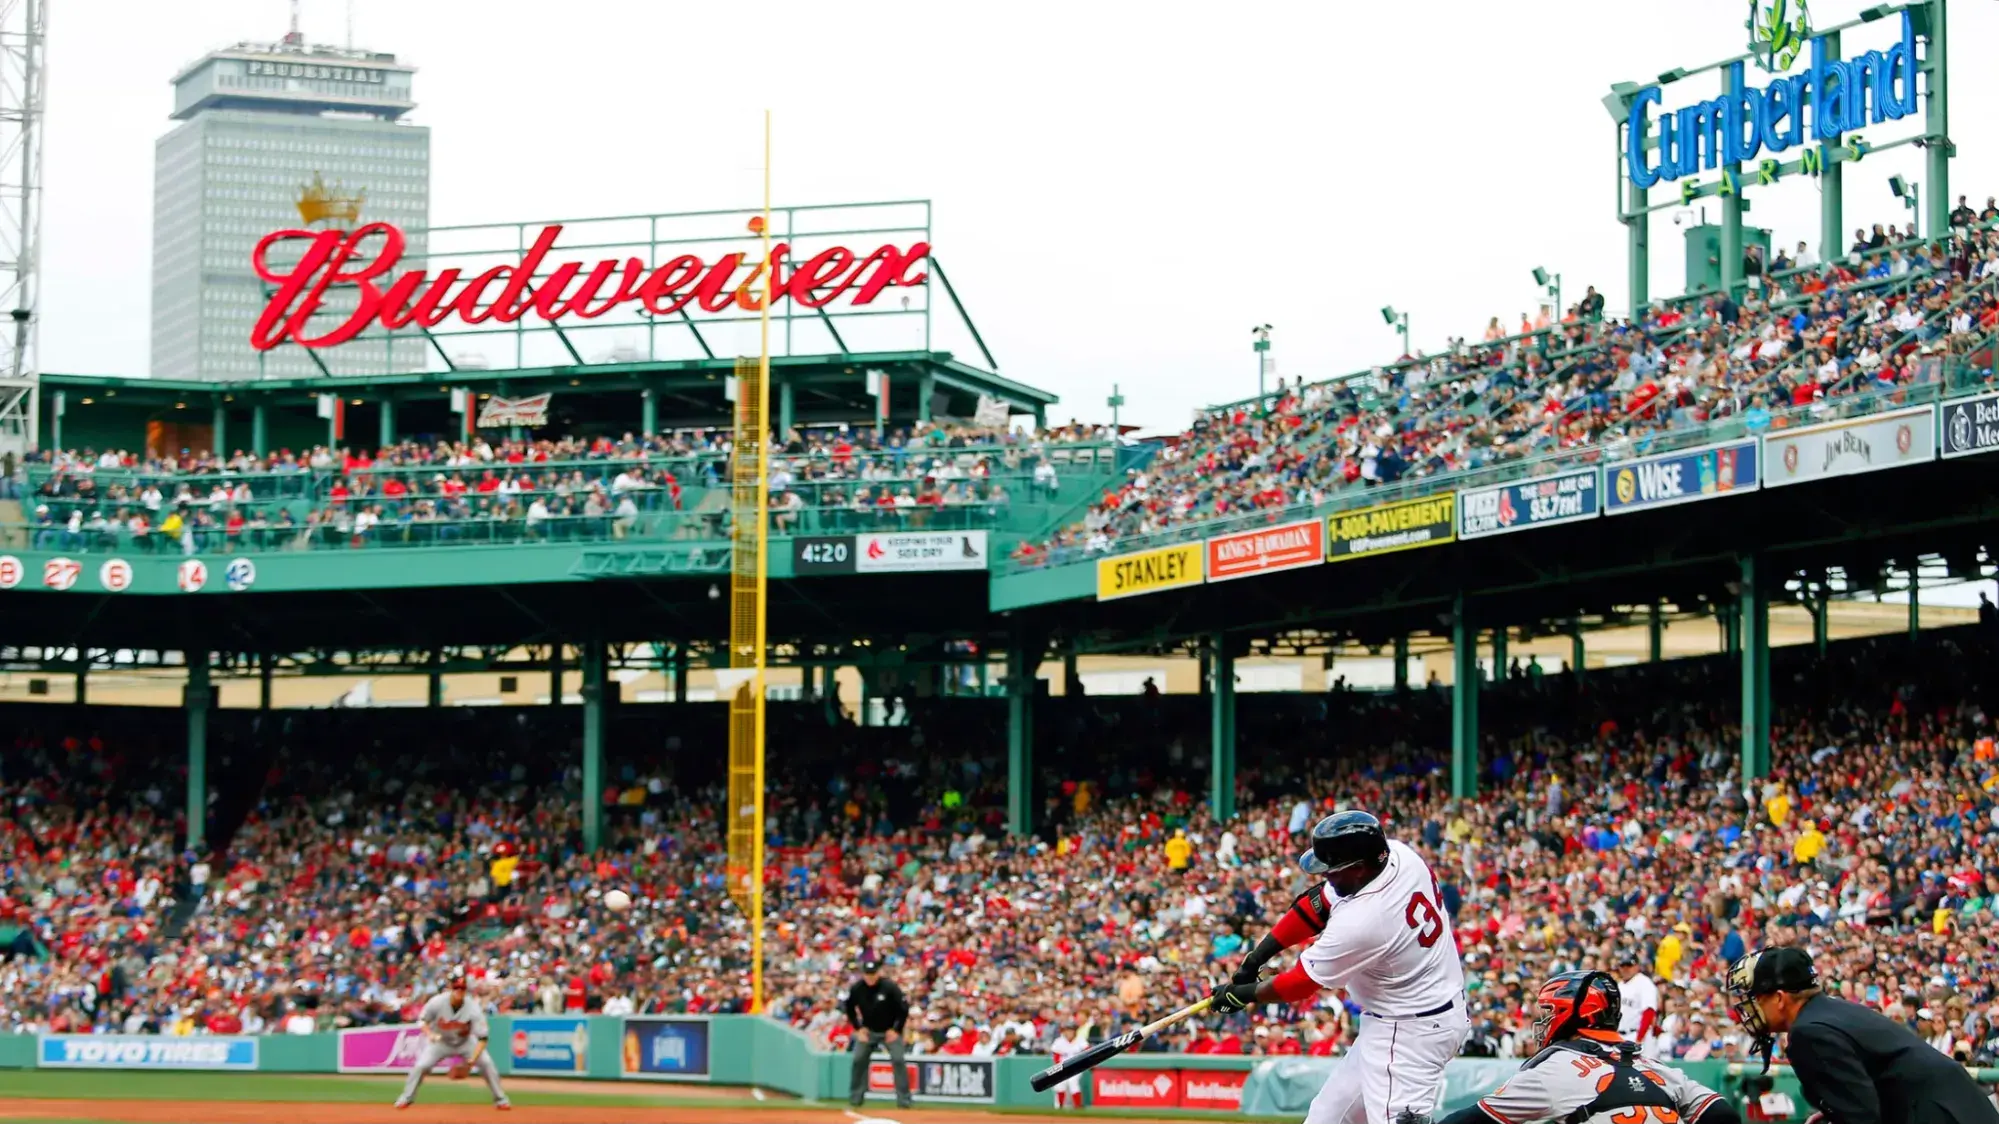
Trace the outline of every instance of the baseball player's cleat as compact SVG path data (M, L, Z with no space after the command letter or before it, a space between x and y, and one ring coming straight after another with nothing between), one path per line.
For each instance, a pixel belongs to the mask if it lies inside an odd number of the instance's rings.
M394 1102L393 1108L399 1111L408 1110L411 1104L408 1100L399 1099Z
M509 1111L513 1108L510 1102L497 1102L493 1105L496 1111Z

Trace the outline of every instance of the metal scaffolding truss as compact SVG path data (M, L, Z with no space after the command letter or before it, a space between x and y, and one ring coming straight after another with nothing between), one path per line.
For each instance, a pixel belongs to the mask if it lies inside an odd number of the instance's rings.
M40 411L37 308L40 244L42 153L47 0L0 0L0 308L12 323L0 344L0 457L19 457L35 444Z

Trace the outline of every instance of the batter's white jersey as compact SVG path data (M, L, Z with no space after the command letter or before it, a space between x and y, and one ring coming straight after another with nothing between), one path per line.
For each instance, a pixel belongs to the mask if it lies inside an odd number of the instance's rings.
M461 1006L453 1006L449 991L434 996L423 1006L418 1021L438 1035L440 1044L447 1047L465 1047L475 1040L486 1040L488 1036L488 1023L480 1002L468 992Z
M1388 841L1388 862L1382 874L1354 895L1340 898L1327 888L1328 915L1325 928L1299 958L1306 973L1324 988L1344 988L1365 1014L1398 1020L1436 1011L1465 997L1465 983L1460 955L1429 867L1415 851L1399 841Z

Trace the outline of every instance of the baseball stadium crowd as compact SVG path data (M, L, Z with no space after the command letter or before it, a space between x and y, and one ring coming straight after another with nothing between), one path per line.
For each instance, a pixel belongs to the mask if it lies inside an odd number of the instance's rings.
M1999 987L1991 915L1999 909L1999 767L1986 678L1995 647L1976 629L1933 632L1914 653L1903 639L1841 642L1822 665L1779 649L1773 775L1744 793L1735 781L1734 664L1716 659L1507 679L1488 688L1481 796L1453 802L1443 775L1449 703L1434 690L1244 697L1238 817L1217 826L1202 803L1201 699L1051 698L1039 707L1040 833L1029 841L1005 835L1003 709L986 700L908 700L907 725L858 728L817 703L773 707L768 972L770 1013L837 1047L852 1033L837 1003L863 954L879 955L912 998L916 1049L981 1055L1042 1047L1069 1020L1100 1035L1142 1013L1206 993L1300 889L1299 838L1326 809L1354 804L1375 811L1433 863L1468 968L1476 1053L1515 1055L1527 1049L1533 984L1561 968L1635 963L1661 986L1648 1046L1663 1057L1740 1056L1746 1047L1715 984L1727 960L1760 943L1807 943L1836 989L1906 1020L1941 1050L1986 1063L1999 1056ZM174 726L154 715L24 713L0 756L0 1017L11 1030L301 1031L406 1019L452 965L469 965L489 1001L509 1010L742 1011L747 1005L744 926L724 891L718 707L619 708L613 722L604 850L582 852L575 739L560 711L219 713L210 767L219 782L207 819L212 851L184 851ZM1271 1008L1189 1028L1161 1045L1196 1052L1337 1053L1356 1016L1327 992L1307 1009ZM607 888L630 888L638 904L622 915L599 905Z
M1804 244L1765 263L1753 247L1742 299L1711 292L1655 302L1622 319L1609 317L1593 287L1555 322L1547 309L1509 336L1495 317L1481 340L1454 339L1441 354L1410 356L1362 375L1306 385L1301 377L1268 397L1204 411L1149 464L1108 488L1082 522L1015 553L1021 565L1063 561L1223 519L1256 522L1304 516L1342 491L1539 459L1547 469L1787 426L1934 397L1934 384L1990 381L1992 336L1999 322L1999 207L1988 205L1981 216L1961 206L1950 237L1923 243L1877 227L1858 231L1848 256L1821 263Z
M45 456L28 467L31 548L74 551L128 545L139 551L192 554L203 551L626 537L715 537L726 534L729 433L703 429L586 439L410 442L371 450L320 446L257 457L241 451L227 457L184 449L177 457L146 456L126 450L77 449ZM1107 434L1079 423L1026 435L997 426L919 423L908 430L794 428L773 451L770 505L776 531L853 531L952 526L1004 507L1014 498L1055 497L1065 472L1104 477L1115 459Z

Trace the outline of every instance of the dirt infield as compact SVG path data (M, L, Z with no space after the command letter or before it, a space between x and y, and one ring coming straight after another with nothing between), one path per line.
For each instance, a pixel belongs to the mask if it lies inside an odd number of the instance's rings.
M311 1125L345 1122L437 1123L519 1123L647 1122L656 1123L819 1122L858 1123L1004 1122L1020 1125L1026 1117L965 1110L899 1110L872 1106L852 1112L775 1100L769 1109L716 1106L521 1105L504 1114L487 1105L421 1104L400 1112L387 1105L282 1102L13 1098L0 1099L0 1118L31 1121L87 1121L181 1123L229 1123L282 1122Z

